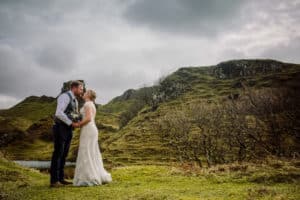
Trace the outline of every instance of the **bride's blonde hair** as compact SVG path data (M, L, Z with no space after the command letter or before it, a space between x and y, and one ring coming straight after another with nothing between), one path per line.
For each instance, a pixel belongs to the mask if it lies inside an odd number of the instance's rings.
M96 92L93 90L89 89L86 91L91 101L95 102L95 100L97 96L96 97Z

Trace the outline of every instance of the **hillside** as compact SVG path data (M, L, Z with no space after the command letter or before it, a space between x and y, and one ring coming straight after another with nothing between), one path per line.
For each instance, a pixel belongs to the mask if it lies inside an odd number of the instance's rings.
M55 98L51 97L43 96L39 97L35 96L31 96L26 98L22 101L16 105L6 110L1 110L0 112L0 116L5 117L6 119L10 119L17 122L15 123L19 125L17 126L25 131L31 124L36 122L43 118L45 118L51 115L54 111L56 105Z
M148 107L146 107L122 129L104 142L105 152L105 157L115 163L131 163L158 162L173 161L179 159L173 149L161 137L162 133L155 128L158 122L174 110L187 110L190 105L200 102L204 102L204 106L208 106L213 103L225 102L233 98L241 99L244 91L243 84L247 85L255 90L266 88L276 88L281 87L288 88L292 88L297 91L300 86L300 66L296 65L267 60L240 60L221 63L215 66L207 67L188 67L182 68L165 78L161 85L166 85L163 94L167 100L159 104L157 110L153 111ZM300 140L297 138L296 143Z
M34 124L38 124L46 119L50 119L53 114L56 105L55 98L44 96L39 97L35 96L31 96L26 98L22 101L16 105L9 109L0 111L0 142L1 140L0 146L6 146L13 143L19 145L16 145L16 150L22 152L23 145L26 140L30 143L32 142L27 139L34 137L34 133L29 135L31 129ZM48 127L42 131L47 134L51 133Z
M245 88L258 91L268 88L278 89L286 88L298 91L300 84L300 65L287 63L271 60L235 60L225 62L212 66L183 67L163 79L156 86L128 90L105 105L98 105L97 124L100 131L101 148L104 154L106 161L113 165L139 164L143 163L154 164L178 160L178 153L162 136L162 130L158 130L158 123L175 111L187 112L193 106L201 104L205 107L226 103L234 99L241 103L245 97ZM55 101L38 100L34 98L29 98L10 109L0 112L0 116L5 120L9 117L26 120L26 126L21 124L21 129L37 137L25 136L27 142L17 140L2 149L15 159L33 159L46 160L50 158L52 149L51 136L51 130L45 131L44 122L52 123L43 117L51 115L55 106ZM76 156L79 135L77 131L74 136L69 159L74 160ZM299 137L288 137L293 147L292 151L297 151ZM193 133L199 133L194 127ZM43 112L39 111L42 106ZM297 94L294 98L298 98Z

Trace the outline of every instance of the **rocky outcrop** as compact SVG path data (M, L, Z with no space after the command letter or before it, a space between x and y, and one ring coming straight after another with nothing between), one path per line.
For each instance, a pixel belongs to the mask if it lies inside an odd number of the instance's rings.
M233 61L222 62L217 65L214 67L212 67L212 72L215 77L222 79L234 78L239 77L254 76L260 74L264 74L280 72L282 71L284 64L284 63L278 61L272 60L231 60Z

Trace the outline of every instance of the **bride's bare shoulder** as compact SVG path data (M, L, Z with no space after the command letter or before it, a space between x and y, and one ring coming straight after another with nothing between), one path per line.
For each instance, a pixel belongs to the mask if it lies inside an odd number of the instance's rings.
M90 101L88 101L84 103L84 107L88 107L92 106L93 108L94 104L94 103Z

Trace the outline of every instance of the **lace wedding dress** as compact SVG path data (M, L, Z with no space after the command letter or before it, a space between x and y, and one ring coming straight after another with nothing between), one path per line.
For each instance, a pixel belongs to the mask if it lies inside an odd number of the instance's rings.
M98 130L95 123L96 108L93 102L86 102L83 107L80 111L84 118L85 112L85 108L90 107L92 111L92 121L82 127L80 133L79 147L75 170L74 178L73 183L74 186L85 186L100 185L104 183L107 183L112 181L111 175L104 168L102 158L98 144Z

